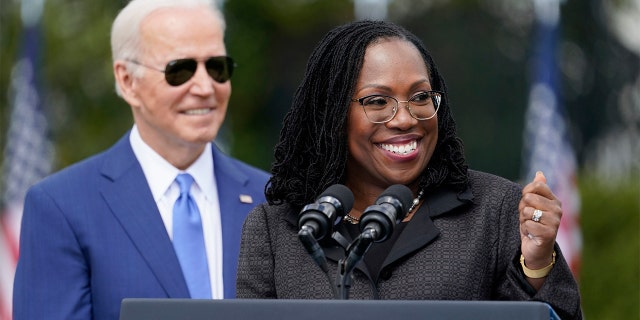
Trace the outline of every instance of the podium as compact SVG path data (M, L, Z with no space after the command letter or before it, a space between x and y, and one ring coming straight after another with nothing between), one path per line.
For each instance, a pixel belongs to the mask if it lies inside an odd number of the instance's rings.
M560 319L549 305L541 302L509 301L448 301L384 300L278 300L244 299L210 300L188 299L158 299L128 298L121 303L120 320L176 320L180 319L205 320L291 320L295 319L318 320L379 320L399 319L406 320L428 319L457 320L490 320L512 319L527 320L556 320Z

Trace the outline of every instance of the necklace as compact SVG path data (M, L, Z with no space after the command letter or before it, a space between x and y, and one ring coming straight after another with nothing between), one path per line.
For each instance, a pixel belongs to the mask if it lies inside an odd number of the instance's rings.
M412 204L407 212L407 216L408 215L416 208L423 196L424 192L423 190L420 190L417 197L413 199ZM360 219L360 218L352 216L349 212L343 218L344 221L353 224L358 224Z
M343 220L346 222L353 224L358 224L359 220L359 218L355 217L350 214L348 214L344 216Z

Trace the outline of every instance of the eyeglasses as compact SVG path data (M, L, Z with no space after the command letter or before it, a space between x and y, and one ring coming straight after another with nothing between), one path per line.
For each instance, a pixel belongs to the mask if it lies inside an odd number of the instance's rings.
M159 69L146 65L134 60L128 60L129 62L154 70L162 72L165 74L165 78L168 84L172 86L179 86L185 83L192 78L196 71L198 66L198 61L189 57L188 59L179 59L168 62L164 70ZM207 72L216 82L223 83L227 81L231 78L235 66L236 66L232 58L227 56L218 56L214 57L211 57L204 61Z
M393 97L384 95L371 95L356 99L352 99L352 102L359 102L362 106L366 116L371 123L385 123L391 121L395 116L399 108L399 103L407 103L406 107L412 117L418 120L428 120L432 118L437 114L442 98L443 93L439 91L423 91L416 94L406 101L400 101Z

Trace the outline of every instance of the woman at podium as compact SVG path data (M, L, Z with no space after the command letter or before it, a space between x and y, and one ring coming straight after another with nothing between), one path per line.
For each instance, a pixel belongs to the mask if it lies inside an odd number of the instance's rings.
M295 95L276 146L271 178L266 189L267 202L251 212L244 225L237 279L238 298L309 299L491 300L541 301L549 304L564 319L582 319L578 286L556 242L562 211L560 202L546 183L546 177L540 171L524 187L501 177L469 169L465 160L462 142L458 136L444 79L423 43L414 34L395 24L381 21L358 21L332 29L319 43L310 57L304 78ZM409 197L384 193L396 184L409 188ZM349 194L321 194L337 184L345 185ZM493 100L498 92L493 92L486 97ZM310 220L299 219L309 213Z

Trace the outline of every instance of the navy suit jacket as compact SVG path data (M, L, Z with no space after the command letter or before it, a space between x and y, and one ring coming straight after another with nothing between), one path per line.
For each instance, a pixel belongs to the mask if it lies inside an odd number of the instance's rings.
M118 319L121 299L131 297L164 298L189 298L189 293L175 252L141 167L134 154L127 133L110 149L52 175L30 188L26 196L20 240L20 253L14 285L14 319ZM247 214L256 205L265 201L264 188L269 177L267 173L225 155L214 146L213 153L215 178L218 188L222 226L224 298L235 298L235 282L242 225ZM240 195L250 195L254 203L242 203Z

